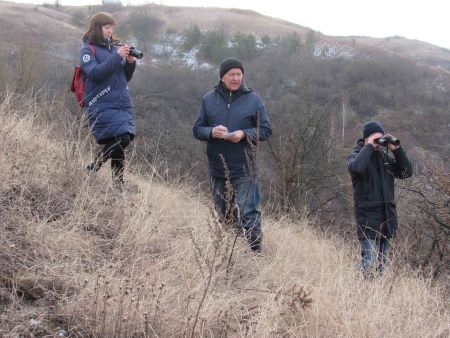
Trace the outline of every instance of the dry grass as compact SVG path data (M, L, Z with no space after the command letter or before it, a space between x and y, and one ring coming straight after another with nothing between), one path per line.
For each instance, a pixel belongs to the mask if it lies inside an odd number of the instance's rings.
M229 336L402 337L448 337L450 316L444 287L405 270L390 268L383 279L365 281L357 272L357 252L350 245L315 233L308 225L308 220L271 219L266 216L263 256L255 256L240 237L234 246L235 235L221 225L203 197L194 194L189 187L159 181L155 176L134 168L127 172L128 188L121 194L112 191L108 167L92 177L85 176L82 168L88 142L76 133L43 124L51 106L8 94L0 103L0 220L0 335L7 337L55 335L61 328L71 337Z

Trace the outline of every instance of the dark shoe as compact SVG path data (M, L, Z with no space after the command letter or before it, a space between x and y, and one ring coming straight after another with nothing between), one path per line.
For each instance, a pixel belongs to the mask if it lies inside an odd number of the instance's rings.
M117 179L117 178L113 176L113 185L114 189L118 192L123 192L124 188L124 184L125 186L123 179Z
M98 162L93 162L89 164L85 167L85 169L88 173L89 171L89 173L98 171L100 168L100 164L99 166Z
M262 248L262 232L258 231L252 231L250 230L246 232L246 238L249 243L250 247L250 249L254 252L260 253Z

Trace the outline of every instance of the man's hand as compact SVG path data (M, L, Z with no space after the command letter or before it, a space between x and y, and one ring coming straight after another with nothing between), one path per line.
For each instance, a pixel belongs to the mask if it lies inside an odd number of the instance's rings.
M374 140L376 140L383 136L383 133L373 133L373 134L369 136L366 140L367 145L368 144L371 144L374 150L376 151L380 150L381 146Z
M389 145L389 149L392 151L398 150L397 149L401 146L396 146L390 143Z
M390 150L393 151L397 150L399 147L399 145L397 145L397 146L391 143L388 144ZM387 137L396 138L390 134L386 134L385 137Z
M227 135L226 139L234 143L237 143L241 141L245 137L245 133L241 130L237 130Z
M373 146L375 151L379 150L382 147L374 140L376 140L383 136L383 134L378 132L370 135L367 139L367 143L372 145Z
M215 138L220 139L224 139L229 135L228 133L228 129L224 126L220 125L215 127L212 129L212 137Z

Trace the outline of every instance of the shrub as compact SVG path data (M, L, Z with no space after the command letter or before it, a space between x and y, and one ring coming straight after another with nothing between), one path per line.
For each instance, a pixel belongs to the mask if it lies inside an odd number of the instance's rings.
M186 29L183 33L184 40L183 42L183 46L182 46L184 50L190 50L194 47L200 43L202 36L200 29L197 24L191 24L189 28Z

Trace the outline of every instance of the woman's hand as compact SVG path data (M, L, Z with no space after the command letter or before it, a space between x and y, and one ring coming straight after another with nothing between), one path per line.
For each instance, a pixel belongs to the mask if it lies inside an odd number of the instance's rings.
M120 46L117 50L117 52L120 56L120 57L124 59L128 57L129 56L130 46L126 45L122 45L124 46Z
M136 62L136 58L132 56L129 56L129 54L126 58L126 59L128 63L134 63Z

